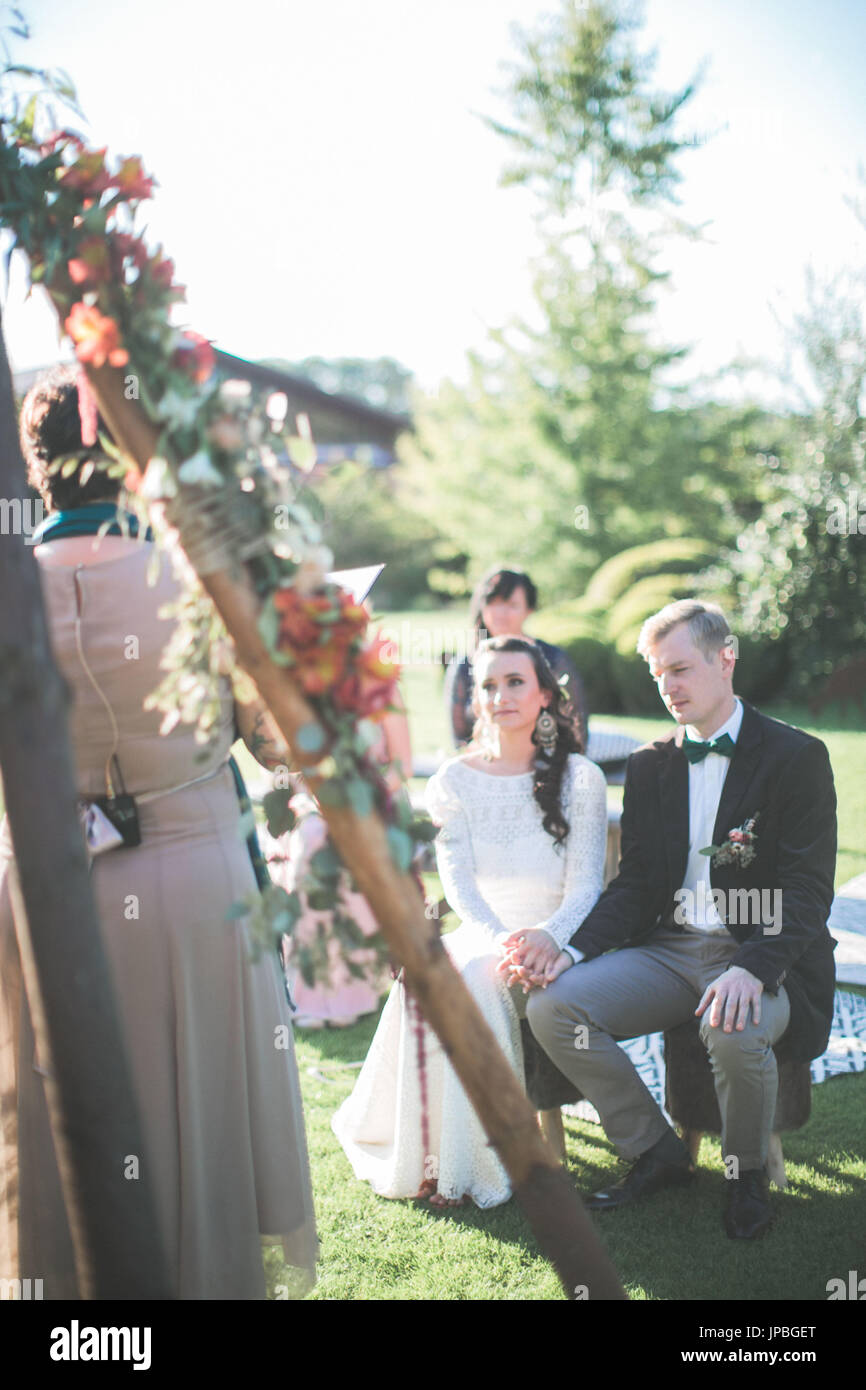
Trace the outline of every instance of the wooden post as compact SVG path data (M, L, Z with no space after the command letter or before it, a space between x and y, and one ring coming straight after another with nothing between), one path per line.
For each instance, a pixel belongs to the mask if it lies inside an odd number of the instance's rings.
M440 1039L490 1139L502 1160L543 1252L556 1267L569 1298L625 1299L621 1285L569 1180L539 1130L535 1113L469 992L444 949L435 926L426 919L416 883L396 868L389 851L383 824L376 814L360 817L349 807L319 806L337 849L372 909L395 958L404 965L406 980ZM300 766L311 767L322 755L305 753L298 744L299 729L316 722L315 714L288 672L273 661L257 627L260 603L247 576L221 571L201 577L235 644L238 660L253 680ZM121 372L108 366L88 372L101 412L118 445L142 471L156 448L157 432L136 402L125 399ZM314 776L307 775L313 792L318 785Z
M67 692L52 657L36 563L22 537L0 536L0 763L6 807L16 855L10 874L10 887L28 1003L40 1056L47 1061L46 1091L63 1193L74 1246L79 1288L87 1299L165 1299L171 1296L156 1232L156 1217L145 1170L134 1182L124 1177L124 1157L143 1154L142 1138L91 890L86 853L75 806L77 788L66 728ZM9 500L26 496L25 475L17 440L15 403L0 323L0 492ZM51 1271L24 1269L23 1278L45 1278Z

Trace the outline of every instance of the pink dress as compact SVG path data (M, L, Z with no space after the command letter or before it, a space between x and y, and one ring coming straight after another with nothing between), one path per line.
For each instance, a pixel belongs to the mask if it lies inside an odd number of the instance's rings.
M286 952L290 993L298 1011L297 1022L302 1028L310 1020L324 1023L350 1020L375 1011L390 979L387 969L377 962L376 951L355 951L352 959L366 971L364 980L353 976L347 966L341 944L331 930L332 912L310 909L301 893L305 909ZM260 836L272 881L290 892L299 891L312 857L327 842L327 826L311 797L303 791L292 798L290 806L300 818L293 831L275 839L263 831ZM313 945L321 925L327 934L328 972L326 980L317 978L312 986L307 985L295 964L299 945ZM340 897L344 914L355 921L365 936L373 936L378 930L378 925L365 898L356 891L345 890Z

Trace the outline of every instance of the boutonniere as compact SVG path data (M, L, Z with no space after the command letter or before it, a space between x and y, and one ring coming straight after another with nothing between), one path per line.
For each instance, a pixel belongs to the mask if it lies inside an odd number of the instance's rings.
M755 843L757 839L755 828L759 813L745 821L742 825L729 831L724 843L720 846L711 845L698 851L703 855L710 856L712 865L716 867L730 866L744 869L753 861L756 855Z

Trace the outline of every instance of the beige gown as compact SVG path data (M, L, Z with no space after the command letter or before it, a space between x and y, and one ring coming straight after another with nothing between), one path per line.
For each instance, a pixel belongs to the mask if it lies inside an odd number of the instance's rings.
M160 716L143 710L143 700L159 681L159 659L171 626L157 612L177 591L166 562L155 588L145 583L152 547L146 545L98 565L40 569L55 656L71 691L70 733L81 793L104 793L104 767L117 729L118 755L127 791L140 797L141 846L110 851L93 859L91 874L143 1124L145 1154L176 1296L185 1299L263 1299L262 1237L281 1242L292 1273L280 1275L287 1293L301 1292L312 1283L316 1243L308 1163L289 1015L273 952L252 963L246 920L225 920L230 905L256 888L241 830L238 803L227 760L233 736L233 702L226 686L217 738L203 759L190 727L179 723L165 738L158 735ZM4 821L0 839L0 1278L43 1278L44 1297L78 1297L43 1088L22 981L8 885L12 844Z

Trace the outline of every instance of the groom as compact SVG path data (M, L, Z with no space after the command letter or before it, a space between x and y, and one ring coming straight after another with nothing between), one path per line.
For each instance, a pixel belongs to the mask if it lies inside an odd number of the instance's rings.
M776 1048L787 1057L809 1061L824 1051L830 1031L834 988L833 942L826 925L833 896L836 843L835 791L826 747L814 737L762 715L734 695L735 644L723 613L709 604L681 600L645 622L637 645L678 728L671 736L635 751L629 762L622 813L622 854L618 873L575 933L564 954L540 930L509 939L511 978L548 986L531 990L526 1011L533 1033L558 1067L596 1107L606 1132L632 1166L622 1181L586 1199L591 1210L627 1206L666 1186L684 1183L692 1176L689 1155L616 1040L666 1030L696 1015L711 1061L722 1120L722 1151L730 1181L724 1222L729 1237L752 1238L765 1232L772 1220L765 1164L777 1097Z

